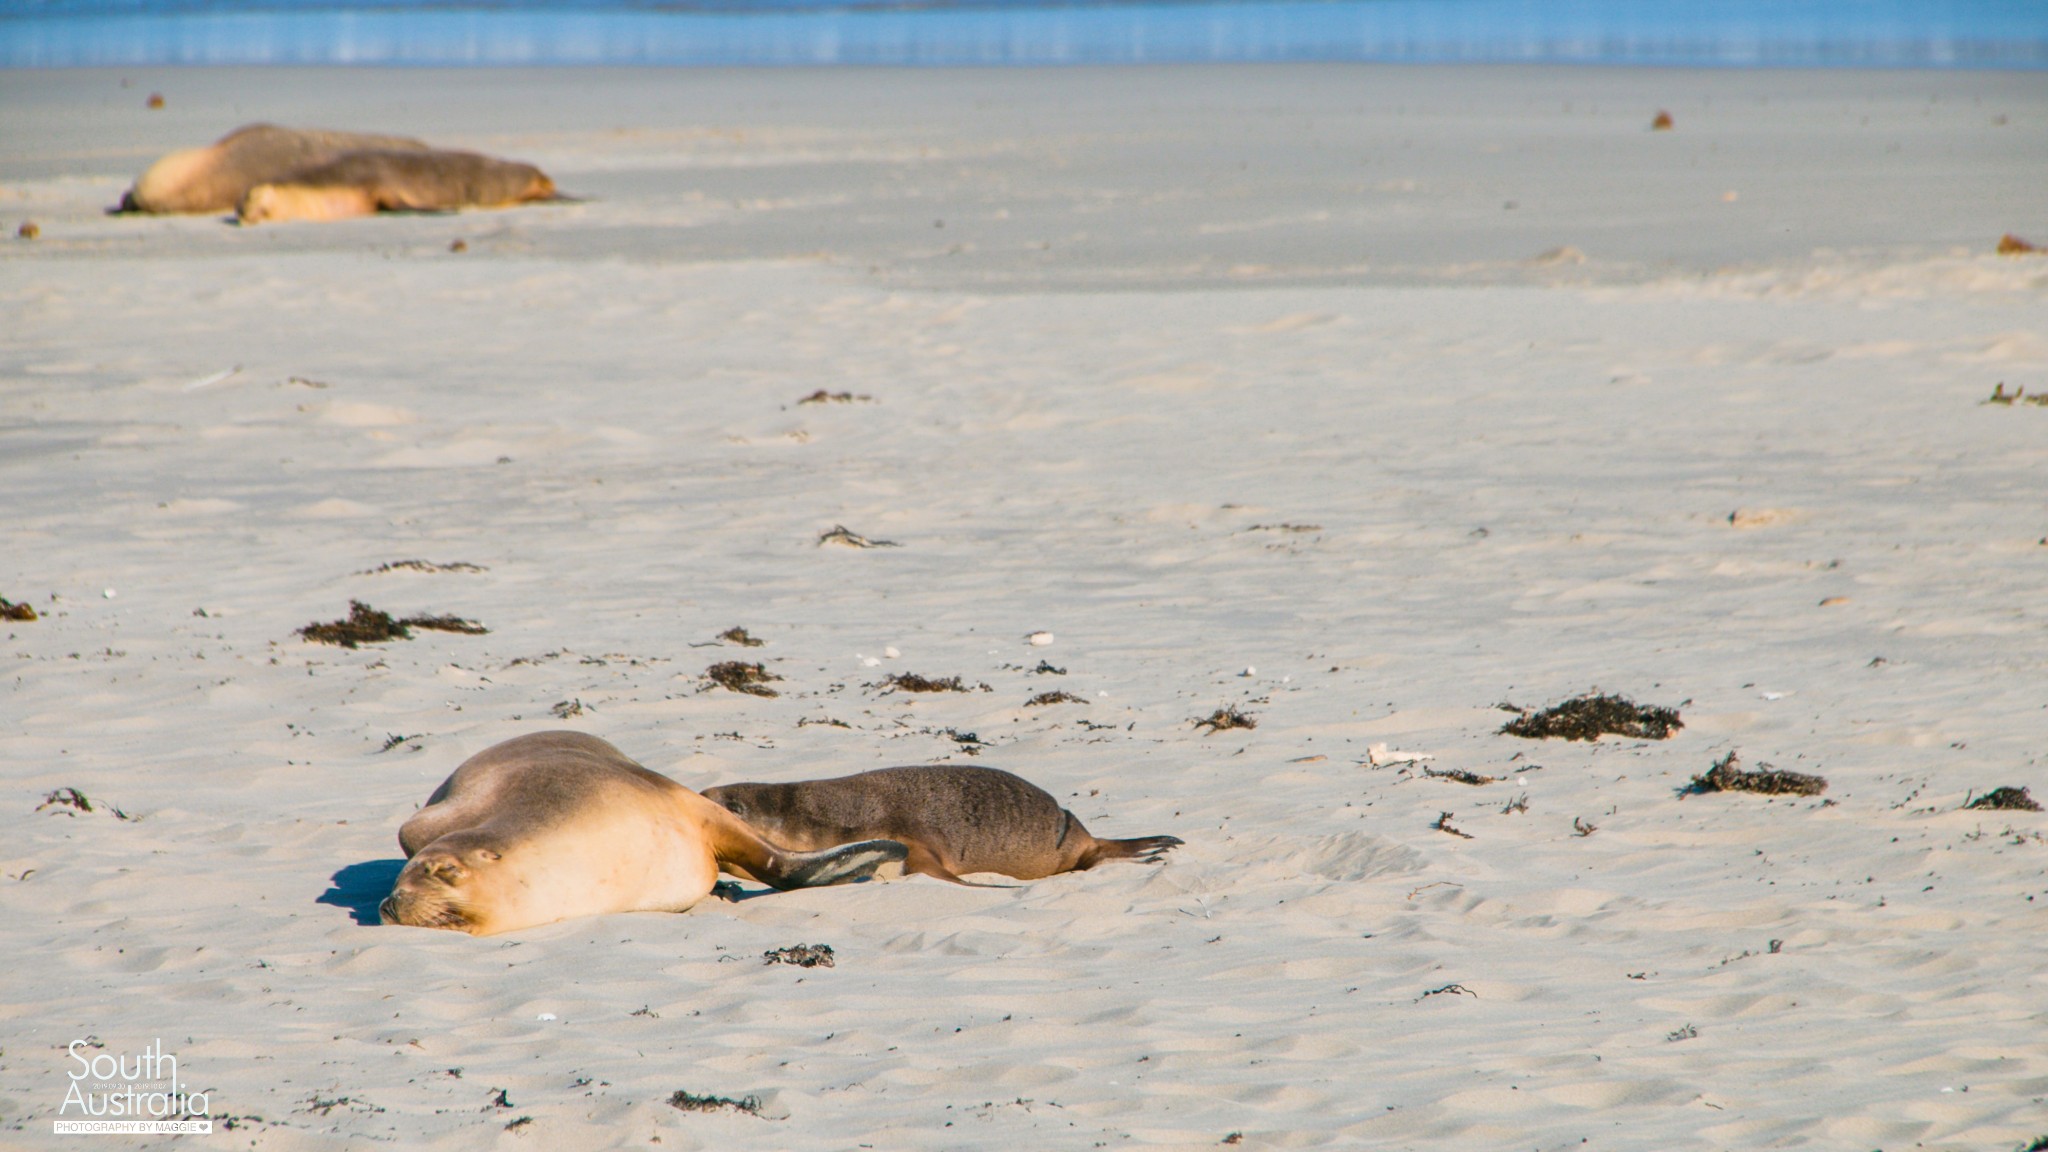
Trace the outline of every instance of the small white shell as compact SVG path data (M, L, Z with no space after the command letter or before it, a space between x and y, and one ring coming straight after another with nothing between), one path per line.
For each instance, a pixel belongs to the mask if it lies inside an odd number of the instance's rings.
M1034 646L1047 646L1054 643L1054 635L1046 631L1036 631L1026 637L1028 643Z

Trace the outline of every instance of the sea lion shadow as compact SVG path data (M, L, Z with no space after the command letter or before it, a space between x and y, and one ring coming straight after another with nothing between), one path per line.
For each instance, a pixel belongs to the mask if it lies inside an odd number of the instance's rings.
M381 923L378 906L391 891L406 861L400 858L369 861L348 865L340 869L330 877L330 887L315 900L317 904L347 908L358 925L375 926Z

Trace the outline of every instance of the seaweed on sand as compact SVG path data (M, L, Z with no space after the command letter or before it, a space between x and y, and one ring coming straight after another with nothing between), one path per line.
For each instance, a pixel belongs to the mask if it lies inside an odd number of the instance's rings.
M1501 729L1502 733L1530 739L1560 738L1577 741L1591 741L1606 733L1641 739L1663 740L1684 726L1676 709L1638 705L1622 696L1587 694L1566 701L1539 712L1502 704L1503 709L1515 711L1520 714Z

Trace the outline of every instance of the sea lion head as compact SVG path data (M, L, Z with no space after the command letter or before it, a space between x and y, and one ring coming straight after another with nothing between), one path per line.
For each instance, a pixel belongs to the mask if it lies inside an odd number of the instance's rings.
M456 832L440 838L416 853L398 876L390 895L378 905L382 923L456 930L487 935L490 929L491 891L496 885L503 854L472 832Z

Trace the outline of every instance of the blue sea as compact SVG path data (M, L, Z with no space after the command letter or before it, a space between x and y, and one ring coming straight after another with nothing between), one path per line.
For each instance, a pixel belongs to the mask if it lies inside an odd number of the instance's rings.
M2048 0L1375 0L1049 3L1044 0L706 0L697 3L624 0L455 0L431 4L394 0L0 0L0 68L172 65L784 65L958 66L1324 61L1547 63L1715 67L2048 68Z

